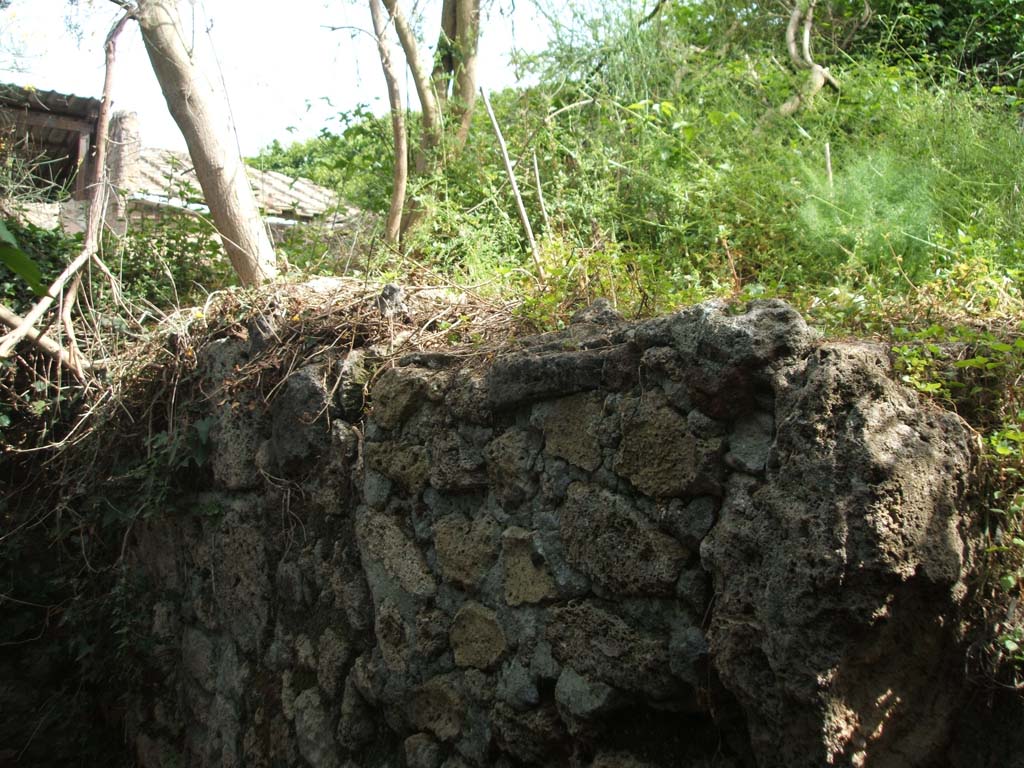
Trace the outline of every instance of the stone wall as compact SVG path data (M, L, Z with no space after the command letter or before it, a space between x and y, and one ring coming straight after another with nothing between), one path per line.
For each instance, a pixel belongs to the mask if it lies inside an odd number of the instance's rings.
M536 765L729 767L942 766L962 697L961 610L971 559L965 503L975 459L969 432L956 417L926 404L891 380L884 351L867 345L821 344L794 311L780 302L759 302L737 315L713 303L640 324L626 324L602 302L581 313L567 331L514 343L490 360L447 354L414 354L380 375L372 386L369 416L357 425L359 355L294 372L267 407L254 391L217 398L210 487L189 500L195 514L152 521L136 530L131 556L154 598L146 687L132 694L128 724L140 766L385 766L417 768ZM228 339L210 346L202 367L214 393L247 354L244 341Z

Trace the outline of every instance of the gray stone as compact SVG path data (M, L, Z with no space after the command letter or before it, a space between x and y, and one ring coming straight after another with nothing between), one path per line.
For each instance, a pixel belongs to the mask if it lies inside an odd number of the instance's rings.
M367 468L383 475L398 483L408 493L414 495L422 491L428 481L430 473L428 452L424 446L390 441L383 442L367 442L364 447L366 464Z
M552 403L534 409L544 434L544 449L546 453L563 459L587 471L593 471L600 466L602 459L601 447L598 438L603 412L603 398L597 393L585 393L560 399Z
M409 703L409 720L418 730L430 732L439 740L447 742L455 740L461 734L465 709L463 701L451 679L442 676L430 679L412 691Z
M314 687L301 692L295 699L295 723L297 746L303 757L314 768L333 768L339 764L337 748L332 732L330 719L323 707L320 694Z
M443 755L440 745L428 734L422 733L412 735L405 739L403 747L406 768L439 768L443 759Z
M434 526L434 536L438 562L442 575L445 579L463 587L472 588L477 586L497 559L497 547L500 530L494 519L486 515L470 521L461 515L453 514L441 518Z
M432 608L419 611L416 617L415 628L415 646L416 654L421 658L429 658L437 656L445 652L448 648L448 637L450 626L450 617L440 609Z
M277 592L282 598L285 607L291 610L301 610L310 606L313 597L311 587L304 582L302 570L296 561L281 561L278 566L275 578L275 585Z
M247 652L254 651L258 646L268 619L270 590L266 550L266 540L261 530L255 525L242 522L248 511L248 505L256 502L239 498L218 525L214 541L214 574L213 583L215 600L225 625L240 648Z
M259 486L263 480L256 462L257 452L263 440L263 427L260 414L237 402L223 404L218 410L216 423L208 435L211 444L209 461L216 481L223 488L230 491L250 490Z
M517 659L512 659L503 666L498 682L496 694L498 698L505 702L514 709L522 711L536 706L540 701L540 696L537 686L536 674L526 667Z
M278 672L282 672L294 663L293 649L293 636L286 631L284 622L279 618L274 630L274 636L267 650L265 662L270 669Z
M358 750L372 740L376 731L371 714L371 710L356 687L351 673L345 681L336 735L338 743L345 749L349 751Z
M669 644L670 666L673 675L693 686L698 687L706 685L707 677L706 665L708 652L708 646L705 638L699 627L683 622L678 622L673 626Z
M271 440L272 454L280 471L289 474L301 469L308 469L310 456L322 454L329 440L328 428L329 422L328 415L329 395L326 383L326 372L322 366L307 366L289 374L271 405Z
M536 642L530 668L539 678L547 680L554 680L559 676L561 669L561 665L554 659L550 643L542 639Z
M352 349L345 355L344 359L335 365L335 374L337 381L335 398L342 416L348 422L355 423L361 420L366 397L365 389L370 377L365 352L360 349Z
M385 599L379 606L376 613L375 626L375 634L377 641L377 647L383 660L389 671L396 673L403 673L407 671L409 658L411 654L410 631L397 605L390 599Z
M501 503L506 506L515 507L536 493L537 483L534 465L542 445L542 439L536 431L511 428L490 442L485 451L488 464L488 473L491 483L491 488Z
M505 601L511 606L539 603L557 597L557 589L554 579L548 569L543 556L539 550L535 534L517 527L509 527L502 536L502 556L504 595Z
M616 472L626 477L641 492L654 497L715 494L719 491L722 472L720 460L723 441L719 438L700 438L689 432L687 420L665 402L663 397L650 393L639 398L624 401L622 408L622 438L614 465Z
M956 417L925 404L889 379L887 352L867 346L825 345L785 373L777 391L777 432L764 485L730 489L718 522L701 547L702 564L713 574L716 595L707 634L710 656L721 680L737 697L750 722L752 743L764 764L810 768L836 762L905 765L905 755L912 754L924 765L945 750L940 734L957 711L956 663L942 661L956 656L957 639L934 617L955 615L966 592L962 578L969 556L965 494L974 456L973 444ZM882 691L900 691L899 715ZM906 654L905 637L914 637L914 654ZM914 661L928 657L927 672Z
M519 712L500 701L495 704L491 714L497 743L503 750L513 757L528 764L568 765L566 751L566 731L554 706L548 703L524 712Z
M187 628L183 635L182 644L182 666L187 675L205 690L210 692L214 690L216 678L216 669L215 665L216 653L214 642L203 632L195 628Z
M408 535L403 531L394 518L387 514L365 513L357 519L355 530L361 557L374 596L387 594L396 587L408 594L418 597L427 597L436 593L436 584L419 550ZM394 587L388 585L394 582Z
M685 559L685 552L676 540L657 530L634 509L626 498L596 487L577 483L569 488L567 500L561 509L561 531L569 562L610 592L626 595L671 594Z
M729 314L724 303L710 302L684 310L673 317L670 324L673 344L683 359L688 361L685 378L691 401L705 413L715 419L732 420L750 411L754 406L757 387L766 380L766 372L806 354L817 341L817 335L790 306L779 300L749 302L746 312L738 315Z
M614 326L624 322L623 316L616 310L608 299L599 297L588 306L575 312L570 320L570 324L576 325L586 323L600 325Z
M560 712L567 724L577 720L589 720L612 709L615 705L617 698L615 689L606 684L584 678L571 667L567 666L562 669L555 688L555 699Z
M450 641L456 665L462 667L470 667L485 669L492 667L506 651L507 643L504 632L494 612L486 607L474 602L467 602L456 614L450 630Z
M623 690L641 692L657 700L669 699L678 692L678 686L665 671L669 669L667 639L649 634L630 626L628 622L590 602L576 601L564 606L552 609L545 636L551 644L554 657L564 665L570 665L582 675Z
M706 613L711 592L710 587L710 576L699 566L686 569L682 572L676 585L676 594L692 612L695 616L703 617Z
M443 491L465 491L481 488L487 486L487 474L481 445L474 444L457 431L446 431L434 436L430 444L430 484L436 489Z
M712 528L716 519L719 503L717 499L705 496L696 498L686 502L681 499L672 499L657 505L653 518L661 528L672 535L682 546L688 558L698 551L700 543Z
M334 699L338 692L344 670L351 655L351 645L342 634L329 627L322 632L318 642L317 665L317 679L322 690L328 699Z
M774 419L771 413L757 411L738 421L729 436L729 450L724 460L732 467L748 474L763 474L773 439Z
M497 410L549 397L554 397L603 388L615 391L627 389L636 382L639 351L630 344L620 344L605 348L537 354L523 353L499 357L493 364L487 376L489 403Z
M196 362L196 369L201 378L218 389L237 376L237 368L248 360L244 343L239 339L230 337L211 340L198 351Z
M428 372L408 366L407 368L389 368L382 373L373 388L372 397L373 406L371 417L375 423L388 430L396 428L409 418L426 401Z

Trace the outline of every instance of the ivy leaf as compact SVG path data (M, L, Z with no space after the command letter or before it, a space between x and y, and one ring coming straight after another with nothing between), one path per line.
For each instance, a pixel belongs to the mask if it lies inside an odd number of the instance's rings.
M0 260L5 266L24 280L37 295L42 295L46 292L42 282L42 274L37 264L19 248L16 240L4 222L0 221Z

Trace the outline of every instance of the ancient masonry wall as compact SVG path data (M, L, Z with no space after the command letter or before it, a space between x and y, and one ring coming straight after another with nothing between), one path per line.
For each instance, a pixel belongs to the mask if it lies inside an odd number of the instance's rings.
M378 377L367 421L357 424L351 380L358 356L294 373L268 409L244 392L218 407L212 462L215 483L192 501L196 514L149 522L136 538L133 558L153 598L149 686L131 697L130 731L141 766L494 766L926 766L947 751L960 698L959 615L971 554L963 508L975 458L968 432L955 417L926 405L890 379L885 354L871 346L821 344L794 311L780 302L760 302L737 315L714 303L641 324L626 324L602 302L583 312L566 332L521 341L489 360L434 354L414 355ZM202 364L213 389L246 354L244 343L229 339L212 346Z

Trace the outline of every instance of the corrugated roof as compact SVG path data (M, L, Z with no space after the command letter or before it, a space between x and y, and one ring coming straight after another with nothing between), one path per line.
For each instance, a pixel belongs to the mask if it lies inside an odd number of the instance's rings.
M134 170L128 191L134 196L152 199L161 199L177 203L202 203L202 193L190 158L187 154L164 149L142 148L139 155L138 166ZM306 179L289 177L280 173L247 167L247 173L259 206L269 215L297 219L312 219L337 206L338 200L334 193Z

